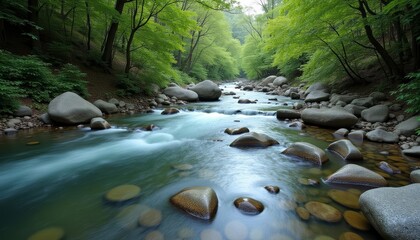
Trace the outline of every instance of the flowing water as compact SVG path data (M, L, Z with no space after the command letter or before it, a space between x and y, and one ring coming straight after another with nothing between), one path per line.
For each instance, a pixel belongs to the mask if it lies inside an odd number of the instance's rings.
M331 161L320 167L284 155L280 152L293 142L300 141L310 142L324 149L333 141L332 131L313 127L300 130L289 128L287 122L278 121L274 115L276 109L289 106L293 103L290 99L277 96L277 101L267 100L274 97L263 93L245 92L235 89L233 84L223 85L226 91L235 91L240 98L257 99L258 104L240 104L231 96L224 96L217 102L191 104L183 107L178 115L161 115L159 110L148 114L113 116L107 119L114 128L101 131L92 131L88 128L41 129L31 132L20 132L14 136L0 136L0 240L25 239L38 230L49 227L62 227L68 239L142 239L151 231L158 230L164 234L166 239L198 239L211 229L217 232L224 239L312 239L323 234L337 239L344 232L353 231L367 239L380 239L379 235L373 230L363 232L351 228L343 219L338 223L327 223L312 218L307 221L300 220L293 208L311 200L326 202L343 212L348 209L328 199L327 191L331 189L349 189L351 186L329 186L322 182L317 186L304 186L297 181L302 177L322 180L346 163L332 153L327 153ZM141 187L141 195L137 201L128 204L142 204L162 211L162 221L158 227L147 228L126 224L127 218L121 218L119 214L128 205L112 205L105 202L103 196L110 189L121 184L134 184ZM210 186L216 191L219 201L217 215L213 221L203 221L190 216L171 205L169 198L183 188L194 186ZM376 165L381 160L391 161L403 170L402 174L391 176L385 174L391 186L407 185L410 163L402 160L397 145L365 143L359 146L366 159L361 165L380 172ZM226 127L247 127L252 131L266 134L276 139L281 144L263 149L239 149L228 146L237 137L224 134ZM266 208L257 216L244 215L235 208L233 201L239 197L251 197L262 202ZM281 189L279 194L270 194L263 187L267 185L276 185ZM175 170L173 166L178 164L190 164L194 167L188 171ZM153 124L159 128L150 132L140 130L144 126ZM380 155L379 151L389 151L389 156ZM39 145L26 145L32 141L39 141Z

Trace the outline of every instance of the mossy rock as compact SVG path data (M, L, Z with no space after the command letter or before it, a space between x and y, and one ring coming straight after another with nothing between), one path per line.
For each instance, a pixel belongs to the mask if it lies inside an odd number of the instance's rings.
M359 196L348 191L339 190L335 189L331 189L333 190L328 191L328 196L336 202L346 207L354 209L360 209L359 198Z
M366 218L365 216L358 212L352 211L345 211L343 215L346 222L352 227L356 229L364 231L368 231L371 227L370 223L369 222Z
M46 228L39 231L35 233L28 238L28 240L60 240L64 238L64 234L65 234L63 229L58 227L49 227L51 228Z
M110 202L113 203L119 203L124 202L135 199L135 198L139 197L141 189L138 186L134 185L120 185L108 191L105 195L105 199Z
M313 201L311 201L307 203L306 202L305 207L312 215L318 219L328 222L338 222L342 219L342 215L340 211L333 207L327 204L319 202Z

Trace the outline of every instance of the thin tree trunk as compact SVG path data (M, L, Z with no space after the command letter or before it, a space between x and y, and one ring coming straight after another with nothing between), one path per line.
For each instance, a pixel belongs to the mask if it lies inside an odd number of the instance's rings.
M31 40L31 46L33 50L39 50L41 47L40 36L39 31L36 26L38 25L38 9L39 1L37 0L28 0L28 11L29 9L28 16L28 20L33 23L34 26L30 26L30 31L29 31L33 36Z
M129 37L127 41L126 52L126 63L124 72L127 74L128 74L130 69L131 69L131 46L134 38L135 32L135 30L132 30L130 33Z
M86 15L87 31L87 50L89 51L91 48L91 25L90 10L88 2L88 0L85 0L86 11Z

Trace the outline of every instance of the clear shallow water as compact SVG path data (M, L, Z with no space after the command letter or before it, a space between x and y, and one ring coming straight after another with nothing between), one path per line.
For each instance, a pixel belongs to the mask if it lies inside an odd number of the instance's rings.
M199 239L202 230L215 229L225 238L236 239L271 239L313 239L319 235L327 235L336 238L343 232L352 231L361 235L366 239L380 239L375 231L363 232L351 228L343 221L333 224L315 220L301 221L293 210L286 210L284 201L291 201L301 206L309 200L328 201L327 191L334 188L346 189L350 186L329 186L322 183L315 187L301 185L297 180L301 177L319 179L324 178L345 164L342 160L329 153L330 161L321 168L280 154L290 143L297 141L308 141L324 149L334 140L329 130L311 127L302 131L288 128L287 123L278 121L273 115L276 109L283 107L283 103L292 103L290 99L277 96L278 101L267 100L275 97L259 93L238 91L228 84L225 91L236 91L241 98L258 99L258 104L240 104L230 96L223 96L219 102L189 104L182 107L181 114L162 116L158 110L150 114L126 116L114 116L107 119L114 127L108 130L92 132L89 128L56 130L43 129L32 132L22 132L13 137L0 136L0 239L25 239L33 233L45 227L58 226L65 230L67 239L141 239L152 230L159 230L169 239L179 239L179 231L186 228L191 230L193 239ZM113 206L103 202L103 196L109 189L122 184L134 184L141 187L141 195L137 203L162 210L163 220L159 227L148 229L139 227L127 228L122 227L121 219L116 217L125 206ZM215 190L219 199L219 208L215 219L209 222L196 219L171 206L168 199L183 188L193 186L209 186ZM378 161L387 160L400 164L400 169L407 169L402 175L388 177L391 187L407 184L409 163L399 157L399 151L396 145L364 143L360 148L367 158L362 165L380 171L375 165ZM280 145L262 149L245 150L228 147L236 137L222 133L226 128L246 126L253 131L267 134L279 141ZM234 207L233 202L237 197L251 197L262 202L266 208L260 215L254 216L243 215ZM186 172L176 170L171 166L183 163L192 164L194 169ZM267 185L277 185L282 189L278 195L269 194L263 187ZM141 131L140 128L149 124L157 125L159 129L152 132ZM336 203L329 203L343 212L346 208ZM388 158L377 153L384 150L391 152ZM40 141L39 145L29 146L25 144L30 141Z

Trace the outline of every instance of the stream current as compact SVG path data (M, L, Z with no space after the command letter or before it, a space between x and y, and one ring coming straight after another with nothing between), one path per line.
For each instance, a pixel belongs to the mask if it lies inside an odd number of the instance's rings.
M311 200L325 202L343 212L349 209L329 199L327 190L336 189L348 190L352 186L330 186L321 181L346 163L337 156L327 152L330 161L321 167L281 154L284 149L293 142L302 141L312 143L324 150L334 139L331 130L309 127L301 130L288 127L289 122L276 120L275 109L290 108L294 101L288 98L238 90L234 84L221 85L226 93L232 91L242 98L259 100L256 104L240 104L231 96L222 96L220 101L195 103L180 107L181 112L174 115L161 115L158 108L154 113L133 115L117 115L106 118L113 128L100 131L91 131L88 127L79 129L72 127L61 129L48 128L19 133L14 136L0 136L0 239L6 240L25 239L38 230L49 227L62 227L67 240L78 239L143 239L149 232L157 230L164 234L165 239L206 239L206 233L214 233L209 239L312 239L322 236L337 239L344 232L352 231L368 239L381 239L375 230L361 231L352 228L343 220L337 223L326 223L312 217L307 221L300 220L293 208L302 205ZM141 187L141 196L133 204L146 205L162 211L162 220L159 226L151 228L135 226L128 227L123 223L119 214L128 205L112 205L105 202L103 196L109 189L124 184L133 184ZM182 189L194 186L207 186L213 188L217 194L219 201L216 217L211 221L205 221L192 217L171 205L169 198ZM365 161L361 165L379 172L378 161L393 160L400 164L401 170L410 167L401 157L397 145L366 143L357 146L365 155ZM228 145L239 136L226 135L225 128L247 127L252 131L269 135L278 141L280 145L259 149L236 149ZM253 216L242 214L232 202L239 197L251 197L262 202L265 208L261 214ZM407 171L402 174L387 177L391 186L400 186L408 183ZM319 186L306 186L299 183L299 178L310 178L320 180ZM267 185L276 185L281 189L279 194L271 194L263 188ZM177 170L173 166L180 164L191 164L193 169L186 171ZM159 128L152 131L142 131L141 127L153 124ZM39 141L39 145L26 145L31 141ZM378 154L385 149L390 154L386 156ZM276 97L277 101L267 100Z

